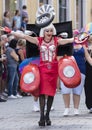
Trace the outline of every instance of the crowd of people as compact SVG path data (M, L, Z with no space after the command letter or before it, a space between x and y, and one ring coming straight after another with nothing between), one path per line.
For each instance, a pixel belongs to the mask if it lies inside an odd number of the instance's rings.
M1 32L0 43L0 101L2 102L7 101L7 98L13 98L22 97L22 96L18 94L20 91L17 93L17 89L20 90L18 89L19 83L19 78L20 76L18 71L18 67L19 63L23 61L26 56L24 50L26 43L27 42L22 39L18 39L11 35L7 35L9 34L7 32L3 32L2 34ZM23 32L25 32L27 23L28 23L29 18L28 17L27 6L25 5L23 5L22 10L15 10L15 13L13 17L11 17L11 15L9 11L5 11L3 15L2 24L3 27L7 27L12 30L15 31L19 30ZM7 91L8 89L8 93Z
M20 30L22 30L24 32L26 30L26 26L28 22L29 19L27 10L27 6L25 5L23 5L22 10L23 11L17 10L16 9L14 15L12 18L10 12L9 11L5 11L3 17L3 21L2 22L4 28L5 26L10 28L11 29L15 31Z
M1 83L2 83L0 87L1 91L0 92L0 100L3 101L7 101L7 99L8 98L20 98L23 96L19 95L18 87L19 83L19 75L18 66L21 61L24 60L25 57L24 50L26 43L27 42L23 39L17 39L12 36L8 36L7 34L3 34L2 36L1 34L1 39L0 43L1 49L0 58L1 56L1 63L0 61L1 66L0 70L1 74ZM2 99L2 95L3 97L4 95L6 92L7 98L4 98L4 96Z
M20 14L19 10L16 10L15 15L12 20L13 20L12 24L10 24L9 17L9 13L7 10L4 14L4 21L3 26L6 26L10 28L16 32L12 32L9 34L5 34L1 35L0 42L0 101L3 102L7 101L7 99L14 99L21 98L22 96L20 91L21 91L19 84L20 77L19 68L18 70L19 65L26 57L26 41L33 46L36 45L37 49L39 49L39 53L40 61L39 67L41 79L39 89L40 87L39 97L38 98L33 97L35 102L36 100L37 104L38 99L39 98L39 104L40 118L39 123L38 121L39 126L51 125L50 113L57 87L58 81L57 79L59 79L61 91L64 100L65 110L63 114L64 116L68 116L69 115L70 103L70 98L71 90L73 94L74 114L75 115L79 115L79 109L80 97L83 89L84 87L85 93L85 103L87 107L90 111L91 114L92 112L91 90L91 81L92 61L92 36L90 35L89 37L86 45L82 44L76 44L75 41L74 37L70 38L65 38L57 37L56 34L56 30L53 24L52 23L49 25L43 28L41 28L40 32L39 37L33 37L32 35L28 35L24 33L20 33L15 31L18 30L22 30L23 32L26 30L26 26L27 22L28 22L28 16L26 11L26 6L23 6L23 18ZM74 56L75 59L80 70L81 76L81 83L75 88L67 88L63 82L58 78L58 60L59 58L64 56L65 54L68 55ZM70 47L68 51L63 54L61 54L57 55L57 47L60 45L64 46L68 44L68 45L70 45L65 47ZM46 107L46 114L45 111L45 105ZM25 23L26 20L26 24Z

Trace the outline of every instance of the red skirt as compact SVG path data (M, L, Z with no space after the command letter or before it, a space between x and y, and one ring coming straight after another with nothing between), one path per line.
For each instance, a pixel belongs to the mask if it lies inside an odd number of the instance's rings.
M51 96L54 96L56 92L57 85L58 71L58 62L56 61L52 63L48 63L40 64L39 68L40 70L40 77L41 75L40 80L41 78L40 85L40 95L43 94Z

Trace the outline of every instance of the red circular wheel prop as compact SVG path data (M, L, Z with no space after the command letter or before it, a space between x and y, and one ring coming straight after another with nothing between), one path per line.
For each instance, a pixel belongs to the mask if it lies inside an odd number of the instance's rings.
M22 74L20 80L20 85L21 89L25 92L29 92L33 95L35 96L39 96L39 91L40 77L39 69L37 65L33 64L28 64L30 65L25 66L22 72Z
M77 87L80 83L81 81L81 74L76 62L73 56L66 56L62 57L59 61L58 66L58 71L60 79L62 80L66 87L71 88Z

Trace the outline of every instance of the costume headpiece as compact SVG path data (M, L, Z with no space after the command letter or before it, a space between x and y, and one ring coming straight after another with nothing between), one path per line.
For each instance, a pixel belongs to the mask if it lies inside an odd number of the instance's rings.
M36 16L36 21L35 22L36 26L39 26L37 27L42 28L49 25L53 20L55 15L54 9L51 5L45 4L41 6L40 6L37 11Z

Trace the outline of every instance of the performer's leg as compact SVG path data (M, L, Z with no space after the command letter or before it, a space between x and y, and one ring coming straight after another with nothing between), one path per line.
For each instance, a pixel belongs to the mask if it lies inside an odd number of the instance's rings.
M47 125L51 125L51 122L49 116L51 108L53 101L54 97L52 96L48 96L47 102L47 106L46 117L45 116Z
M44 115L45 103L45 95L40 95L39 97L40 109L40 117L39 126L45 126L45 119Z

